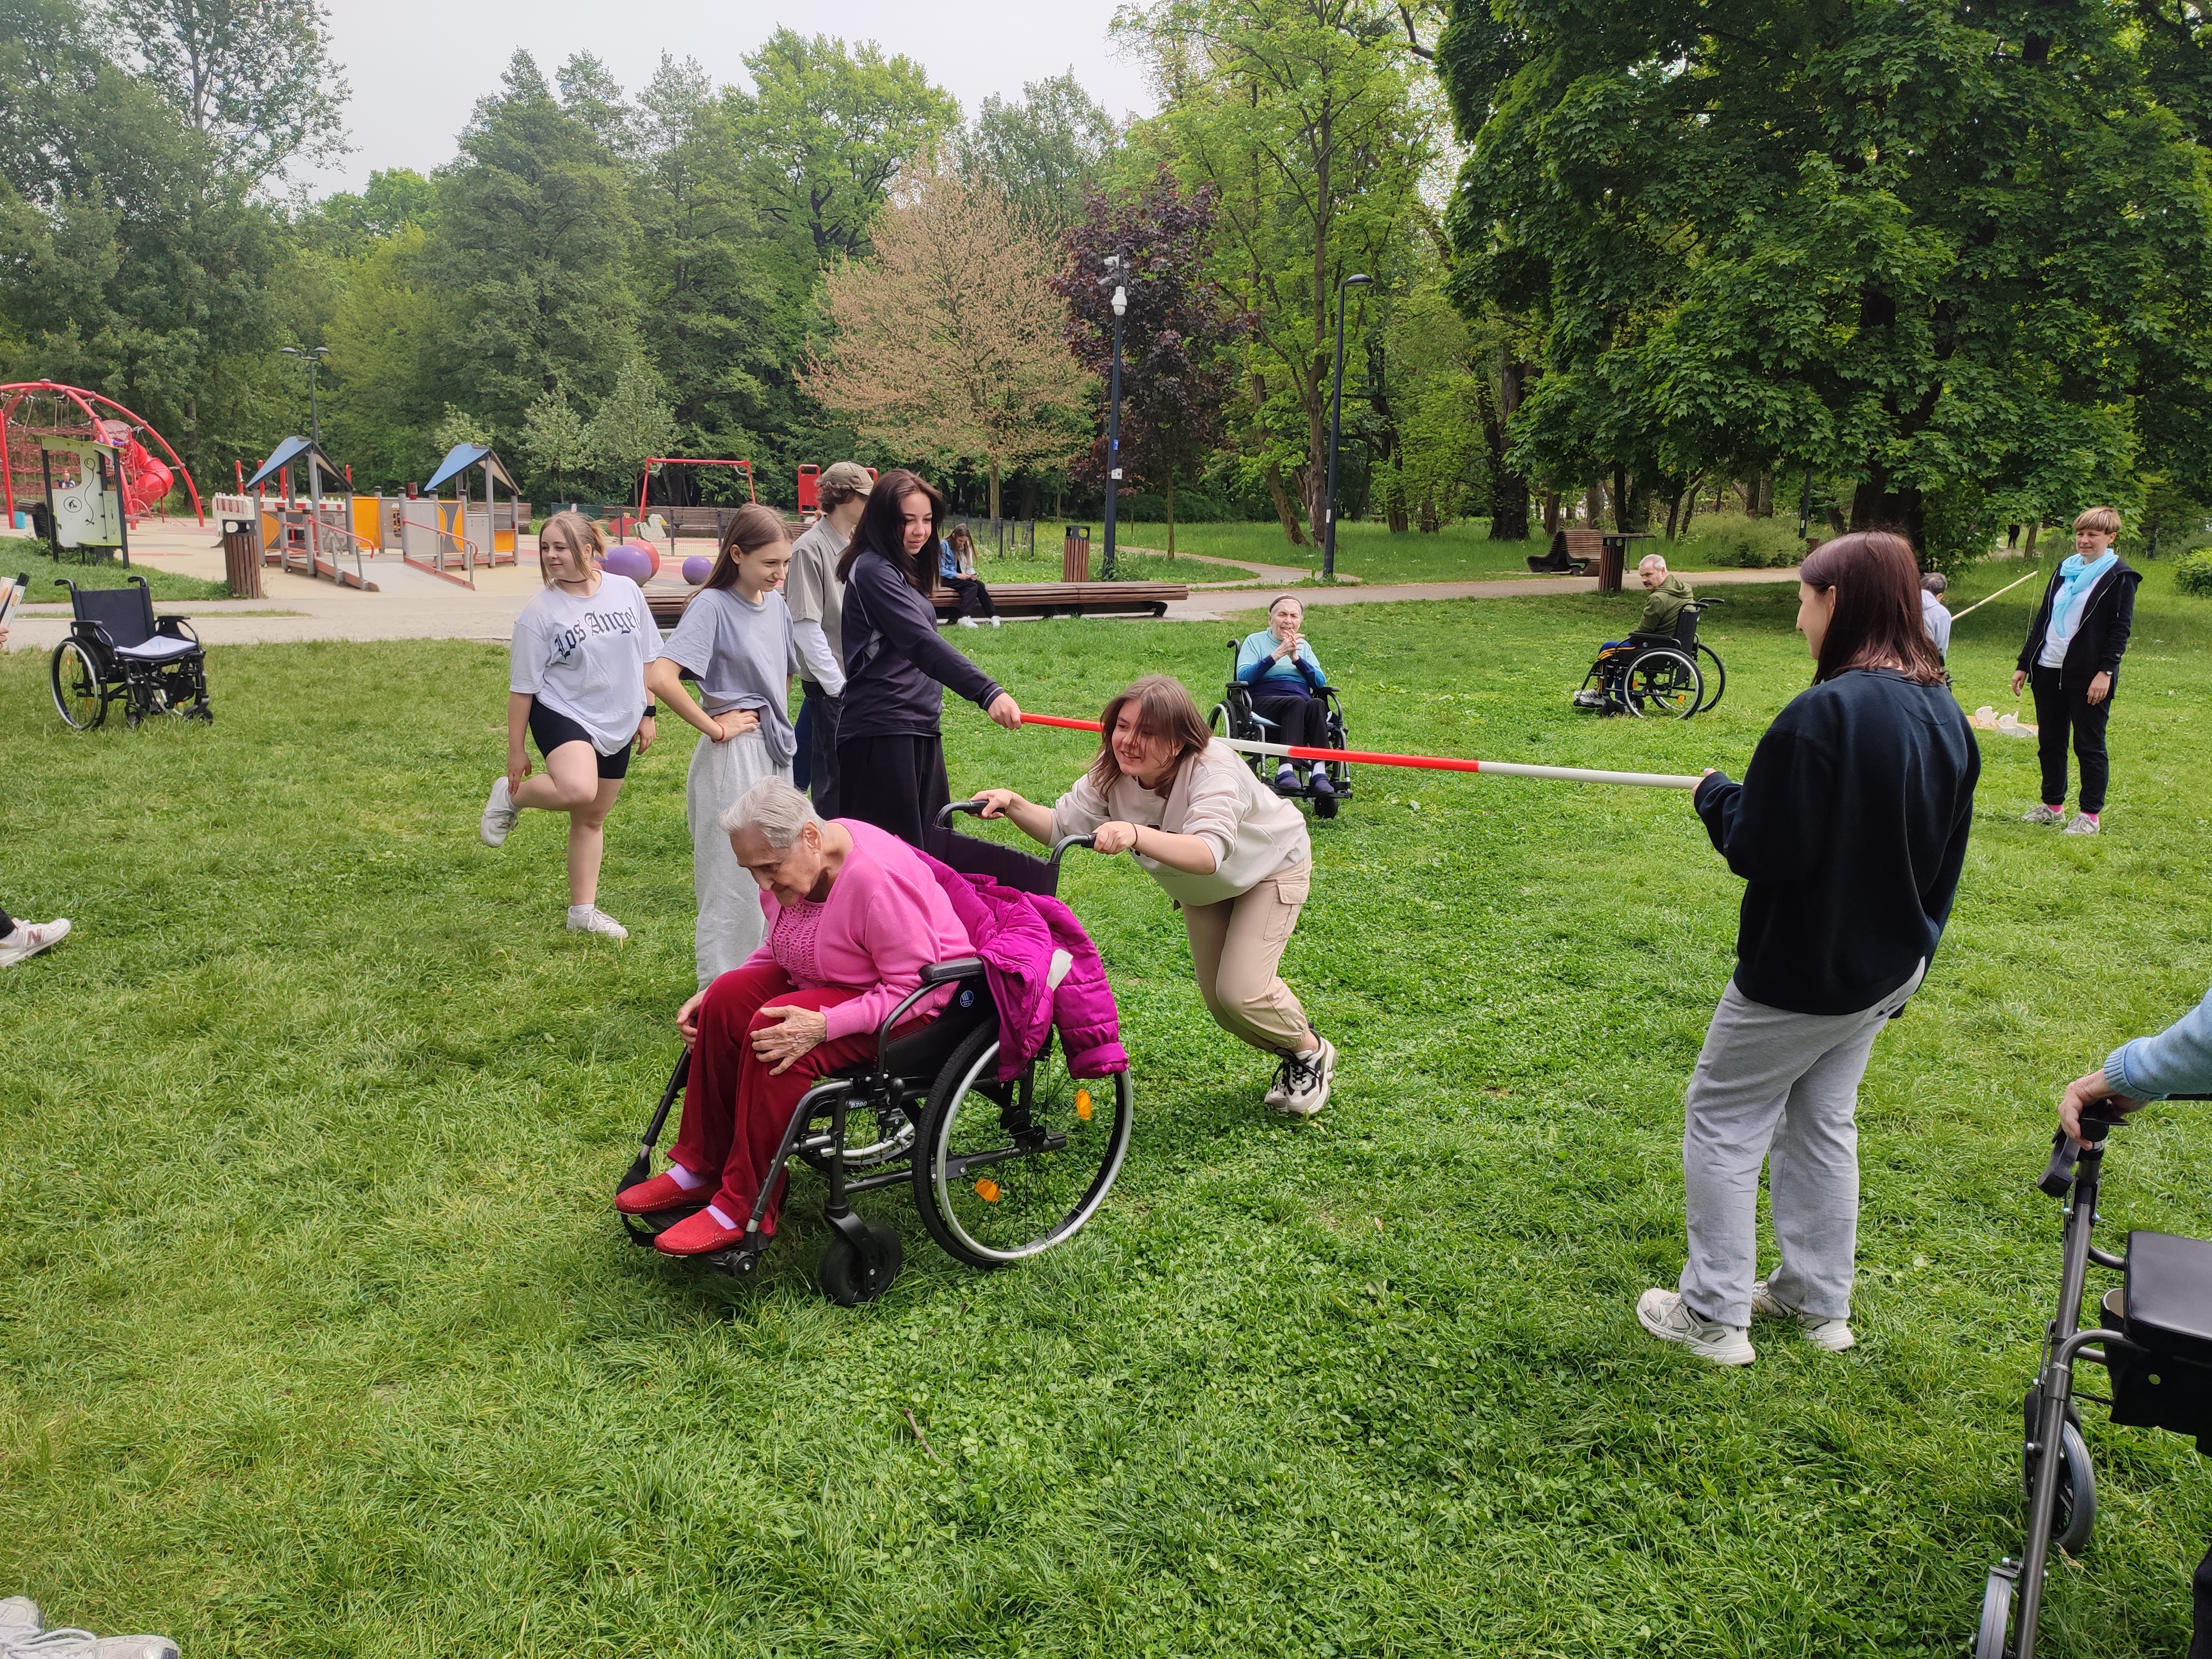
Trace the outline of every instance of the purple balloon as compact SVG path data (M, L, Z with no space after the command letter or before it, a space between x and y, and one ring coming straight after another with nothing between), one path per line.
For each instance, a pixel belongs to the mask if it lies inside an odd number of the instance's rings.
M609 550L604 560L604 568L609 572L623 576L641 584L650 578L653 569L653 562L647 550L629 543L622 543Z
M714 568L714 560L705 556L695 555L685 557L682 566L682 574L687 583L695 586L703 584Z

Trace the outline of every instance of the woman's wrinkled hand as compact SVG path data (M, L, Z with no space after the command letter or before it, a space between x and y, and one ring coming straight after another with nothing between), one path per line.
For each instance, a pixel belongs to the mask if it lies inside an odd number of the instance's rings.
M677 1017L677 1028L687 1050L695 1050L698 1035L699 1011L708 994L702 991L683 1004Z
M2066 1088L2059 1106L2060 1126L2068 1137L2078 1146L2083 1146L2081 1120L2083 1110L2092 1104L2100 1104L2106 1114L2125 1115L2138 1109L2142 1103L2116 1094L2101 1068L2074 1080Z
M1092 850L1102 854L1111 855L1131 850L1134 845L1137 832L1134 825L1121 821L1109 821L1100 824L1092 835Z
M791 1005L765 1006L759 1011L763 1016L783 1015L781 1023L752 1031L751 1039L756 1056L763 1062L775 1061L770 1074L780 1074L826 1039L826 1014L821 1010Z

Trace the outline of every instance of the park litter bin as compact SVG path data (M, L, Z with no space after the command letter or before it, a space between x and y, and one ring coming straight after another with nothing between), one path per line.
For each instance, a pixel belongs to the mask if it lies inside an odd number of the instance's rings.
M264 597L261 574L263 555L259 514L254 514L240 517L225 516L221 522L228 582L232 598L259 599Z
M1086 526L1071 526L1066 528L1063 555L1063 580L1068 582L1087 582L1090 579L1090 533Z

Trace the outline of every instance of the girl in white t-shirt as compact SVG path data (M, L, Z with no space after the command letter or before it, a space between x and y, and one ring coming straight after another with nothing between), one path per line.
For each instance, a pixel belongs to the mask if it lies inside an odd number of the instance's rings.
M604 850L604 823L620 793L634 742L641 755L655 737L644 668L659 654L659 634L640 587L629 579L598 568L605 546L597 527L578 512L562 512L550 518L540 531L540 567L545 586L515 620L512 647L507 769L493 787L481 819L480 837L493 848L502 844L524 807L568 813L568 928L622 940L627 931L596 906L596 892ZM544 771L534 776L525 744L526 730L544 758Z

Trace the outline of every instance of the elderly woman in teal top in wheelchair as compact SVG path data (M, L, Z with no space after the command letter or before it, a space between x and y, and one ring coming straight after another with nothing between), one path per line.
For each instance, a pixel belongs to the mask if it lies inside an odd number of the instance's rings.
M1303 633L1303 604L1286 593L1271 602L1268 627L1248 636L1239 647L1235 678L1250 690L1255 714L1272 727L1267 739L1293 746L1327 747L1328 703L1322 694L1328 681ZM1322 765L1283 759L1277 767L1273 783L1278 793L1285 796L1312 795L1317 817L1334 817L1337 805L1335 788Z

